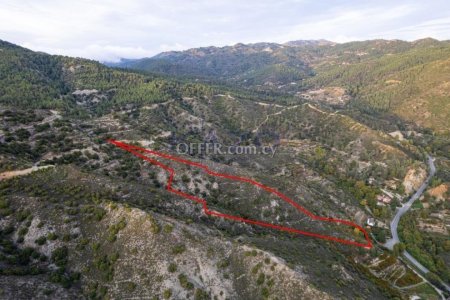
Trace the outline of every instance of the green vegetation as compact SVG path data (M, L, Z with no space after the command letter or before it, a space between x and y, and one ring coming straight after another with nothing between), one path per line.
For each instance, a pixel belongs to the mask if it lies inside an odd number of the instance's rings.
M180 285L185 289L188 290L192 290L194 289L194 285L189 281L188 280L186 275L184 274L180 274L178 277Z
M210 295L205 291L201 289L198 289L198 287L195 291L194 296L194 300L206 300L210 299Z
M396 285L400 287L409 286L417 284L424 281L421 278L413 272L411 270L407 269L407 272L401 277L396 281Z
M268 81L284 82L290 82L300 80L312 73L310 68L303 62L293 55L281 55L282 50L278 45L266 43L251 45L244 45L242 44L220 48L215 47L201 48L204 55L196 55L194 50L190 50L165 56L139 60L134 62L124 64L123 66L126 67L150 72L175 76L199 77L209 81L223 81L239 85L249 86L250 85L262 84ZM274 55L262 50L268 47L273 48L278 55ZM213 60L214 64L208 63Z
M183 253L186 249L185 245L183 244L177 244L179 245L175 245L172 249L172 253L176 255L179 254Z
M52 272L50 276L50 281L61 284L64 288L69 288L72 284L80 279L80 273L72 273L67 270L68 256L68 248L65 246L54 249L51 258L53 262L58 268L57 270Z
M161 227L160 226L154 218L154 217L149 214L148 218L149 222L150 220L151 226L150 228L152 233L155 234L159 233L161 231Z
M168 267L168 271L171 273L173 273L177 271L177 265L174 263L170 263Z
M163 231L166 233L171 233L173 230L173 225L169 224L165 224L163 228Z
M116 241L118 232L126 227L126 222L124 217L122 217L118 223L110 226L108 230L109 235L108 236L107 240L111 242L115 242Z
M20 107L63 108L65 105L62 100L58 100L60 95L64 95L69 91L69 87L64 81L63 66L60 60L46 54L34 52L0 40L0 46L2 49L2 54L0 58L0 103Z
M329 56L332 53L341 55L335 60L348 64L323 64L316 70L317 75L309 80L308 85L331 86L339 86L346 87L349 93L353 98L352 105L361 110L370 113L396 113L402 117L433 128L439 130L445 130L449 128L448 102L441 96L438 88L443 79L449 75L444 66L449 64L448 58L450 51L448 43L424 39L423 43L412 43L406 46L405 42L373 41L353 43L354 48L350 50L351 44L344 44L336 48L327 50ZM419 99L425 100L425 107L422 113L413 112L409 109L413 103L418 103ZM344 50L352 52L363 51L369 54L365 57L359 58L341 54ZM423 119L424 112L432 113L433 118ZM373 46L376 50L368 48Z
M72 115L86 115L86 108L98 114L102 114L114 107L118 107L128 104L142 105L167 101L171 99L179 99L183 95L189 96L211 94L213 90L199 84L184 84L126 71L110 69L95 61L56 56L33 52L6 42L0 41L2 52L0 59L0 103L25 108L55 108L64 110ZM95 89L110 100L97 104L91 103L83 107L78 107L76 101L78 96L71 93L77 90ZM49 126L44 124L35 128L39 131L43 131Z
M116 253L109 255L102 255L97 257L94 261L94 265L102 274L104 279L108 281L112 281L114 274L114 265L117 260L120 256Z
M39 237L39 238L35 240L35 243L38 245L44 245L46 243L47 239L47 237L43 236Z
M248 45L239 44L234 46L203 48L171 53L161 56L124 63L124 67L173 76L200 78L209 83L218 82L251 89L253 93L263 90L266 95L279 93L279 87L287 93L300 90L331 86L337 86L345 88L352 99L350 106L370 115L396 114L407 119L438 130L449 130L448 102L438 89L448 76L447 67L450 48L448 42L441 42L430 39L425 39L414 42L374 40L375 41L354 42L330 46L290 47L267 43ZM420 98L426 101L420 116L408 109L412 103L419 103ZM313 68L305 62L315 57L316 62ZM433 118L423 118L424 112L433 114ZM270 52L264 51L270 47Z
M256 281L257 285L262 285L264 283L265 279L265 275L264 273L260 273Z
M376 197L385 189L403 194L401 182L408 168L418 166L425 150L441 156L437 159L439 174L432 186L448 182L448 136L405 122L391 114L409 117L403 108L416 103L416 95L424 99L424 112L432 111L430 118L435 128L447 128L445 101L436 94L435 85L445 79L448 52L446 43L434 42L417 45L411 43L374 41L362 43L296 49L268 44L205 49L206 56L182 53L153 67L162 73L178 73L189 67L188 73L213 84L228 84L234 87L215 86L135 72L108 68L94 61L39 54L1 42L0 46L6 55L0 58L0 98L3 139L0 145L0 168L5 171L50 164L56 167L0 182L0 216L4 219L0 232L0 273L4 276L35 275L74 289L82 288L89 299L119 298L116 286L128 294L141 295L145 284L151 296L174 297L171 290L166 290L164 270L143 269L130 263L144 252L137 246L120 245L116 240L135 240L134 219L128 225L123 213L141 209L147 216L142 222L154 235L152 249L157 249L149 261L162 257L172 280L177 280L191 299L209 299L202 276L195 284L188 279L193 273L178 274L187 267L184 258L188 244L190 255L205 255L217 264L217 272L239 289L235 274L251 273L252 283L244 288L260 299L284 295L274 288L274 274L280 270L259 248L285 260L289 268L301 267L305 275L317 278L312 287L343 298L382 298L381 289L387 298L403 297L390 282L376 276L356 261L377 253L293 235L281 234L255 226L250 231L236 222L205 216L198 205L181 201L166 191L156 168L104 142L110 138L155 142L148 146L169 153L180 142L202 142L210 138L226 144L257 145L278 145L281 151L272 157L216 156L193 155L194 160L250 177L278 188L316 214L354 220L360 211L387 223L398 200L387 206L377 206ZM201 171L181 168L175 181L194 184L196 194L206 182L203 196L214 210L244 217L288 224L310 231L362 239L361 232L319 225L283 205L268 205L269 199L246 188L216 181L199 179ZM402 221L400 231L402 242L378 267L388 268L397 262L396 258L405 248L431 270L430 280L439 284L437 275L447 281L450 243L440 235L417 231L419 216ZM344 87L351 97L350 103L336 112L333 107L323 103L308 103L296 95L305 91L333 85ZM236 263L235 252L223 253L222 248L228 249L229 243L234 247L240 244L256 248L241 255L252 265ZM427 195L430 208L416 207L421 213L442 211L450 207ZM390 131L401 130L404 135L411 130L420 133L401 142L386 135ZM27 248L33 218L42 220L32 248ZM352 284L335 278L334 265L345 269L353 279ZM417 283L419 278L408 272L396 282L401 286ZM380 243L386 240L386 229L371 228L373 234ZM216 230L215 242L205 246L205 233ZM39 252L53 245L57 247L49 258ZM197 233L182 228L194 222ZM314 67L303 62L305 58L314 60ZM123 278L123 269L134 276ZM57 108L55 112L34 108ZM218 61L211 69L206 63ZM262 51L270 46L273 51Z
M444 256L448 251L448 241L445 237L434 235L433 236L427 235L418 230L417 219L417 212L410 212L401 219L399 226L399 234L401 239L404 243L407 251L422 264L432 272L437 274L445 281L450 281L450 269L444 260Z

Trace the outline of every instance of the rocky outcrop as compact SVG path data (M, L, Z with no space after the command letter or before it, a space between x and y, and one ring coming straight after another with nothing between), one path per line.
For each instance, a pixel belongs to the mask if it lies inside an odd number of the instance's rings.
M422 183L423 183L426 178L427 174L424 168L418 167L420 168L412 168L408 170L405 177L403 181L403 185L407 194L409 194L418 189Z

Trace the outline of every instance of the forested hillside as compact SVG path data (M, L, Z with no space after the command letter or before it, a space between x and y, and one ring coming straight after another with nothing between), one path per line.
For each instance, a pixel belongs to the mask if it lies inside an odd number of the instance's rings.
M402 42L380 42L379 48L370 47L376 42L349 46L341 45L323 55L320 60L315 62L316 76L309 78L306 85L315 87L332 86L344 87L354 100L350 102L360 109L369 113L394 113L409 121L413 121L422 126L432 128L438 131L447 131L450 126L450 100L450 87L448 83L450 76L450 45L445 42L440 42L433 40L424 40L413 44ZM393 43L397 47L392 47Z
M60 60L46 54L33 52L15 45L0 40L0 99L1 103L17 106L42 107L55 107L63 105L59 97L68 93L70 89L68 85L64 80L63 65Z
M124 67L155 73L198 78L203 80L238 85L254 91L264 91L270 93L300 94L313 90L330 87L342 87L351 98L349 105L369 114L394 114L405 120L441 133L447 131L450 126L450 106L449 68L450 46L449 42L430 39L424 39L413 42L394 40L377 40L339 44L327 43L305 43L300 47L293 43L279 44L263 43L246 45L240 44L220 48L214 47L191 49L186 51L161 53L155 57L123 63Z
M101 114L121 105L143 105L160 102L191 95L212 94L211 88L196 84L183 84L172 81L127 71L108 68L97 62L91 60L58 56L53 56L43 53L35 52L0 40L0 103L18 108L56 108L71 112L85 113L90 112Z
M438 65L448 54L443 42L425 41L416 44L397 41L369 41L340 45L324 42L297 42L290 45L262 44L194 50L179 54L169 53L160 57L180 56L180 66L193 73L174 77L161 68L161 75L126 69L110 68L91 60L38 53L4 42L0 46L0 220L0 298L99 299L143 298L148 299L382 299L439 298L434 286L449 280L448 231L450 172L448 137L390 115L403 103L395 98L387 109L380 105L386 98L371 99L385 88L382 83L394 79L410 84L434 85L439 80L432 76L431 65L446 80ZM155 150L204 165L217 172L248 178L278 190L315 215L348 220L367 230L374 245L370 250L300 234L293 234L205 214L202 205L167 191L168 173L156 165L144 161L108 143L109 138ZM363 241L363 232L355 227L325 223L255 186L206 173L203 168L179 163L162 156L157 158L174 170L173 187L182 192L205 200L211 211L353 241ZM391 251L382 246L391 235L389 224L397 210L426 177L425 152L435 156L438 172L425 196L414 205L414 218L400 224L403 243ZM276 151L270 155L260 153L242 154L196 151L181 154L177 146L190 143L204 147L218 145L231 149L246 146L259 150L267 146ZM411 250L432 270L425 278L420 276L400 258L401 246ZM204 82L189 77L196 72L206 74ZM397 95L411 95L399 82Z

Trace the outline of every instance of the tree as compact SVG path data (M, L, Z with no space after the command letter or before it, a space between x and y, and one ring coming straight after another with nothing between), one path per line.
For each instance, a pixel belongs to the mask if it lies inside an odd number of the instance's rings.
M394 256L398 257L401 253L403 253L406 248L405 244L400 242L400 243L395 244L393 250L393 252Z

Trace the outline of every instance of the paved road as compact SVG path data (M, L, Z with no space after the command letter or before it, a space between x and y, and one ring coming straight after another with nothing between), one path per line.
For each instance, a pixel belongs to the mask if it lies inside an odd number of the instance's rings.
M411 197L401 208L398 208L396 214L392 220L390 224L391 232L393 237L385 243L385 247L391 250L393 249L394 245L400 242L398 235L398 230L397 232L399 222L401 217L409 210L414 202L415 201L420 198L420 197L428 186L431 179L434 175L436 171L432 156L428 156L429 174L426 179L415 193ZM420 269L427 271L422 271L426 273L429 271L417 262L418 261L414 262L410 261Z
M425 273L425 274L429 272L429 270L421 264L412 256L406 251L404 251L403 254L407 260L408 260L416 266L421 272Z
M420 198L420 197L428 186L430 182L432 177L436 174L436 170L432 156L428 156L429 175L419 188L404 205L400 208L398 208L396 214L390 224L392 238L385 243L385 247L391 250L393 249L394 245L400 242L398 235L398 226L400 219L411 207L414 202L415 201ZM421 272L425 274L429 272L429 270L419 262L410 254L406 251L404 251L403 254L406 259L412 264L418 268ZM450 286L443 282L440 283L450 292ZM437 290L443 298L442 292L438 289Z

